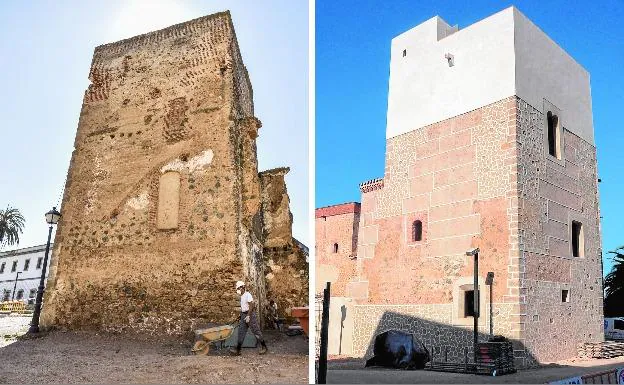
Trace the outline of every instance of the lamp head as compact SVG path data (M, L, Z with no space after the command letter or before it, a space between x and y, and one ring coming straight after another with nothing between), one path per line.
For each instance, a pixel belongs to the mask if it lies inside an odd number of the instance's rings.
M488 285L492 285L493 283L494 276L494 272L488 272L486 277L485 284Z
M473 256L479 253L480 249L478 248L475 248L468 250L466 253L467 256Z
M46 222L51 225L53 225L57 224L61 216L61 213L56 210L56 207L52 207L54 208L45 214Z

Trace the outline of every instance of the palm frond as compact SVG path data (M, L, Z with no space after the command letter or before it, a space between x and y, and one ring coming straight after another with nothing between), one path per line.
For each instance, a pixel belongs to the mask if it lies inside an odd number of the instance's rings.
M0 210L0 248L9 245L19 245L19 236L23 231L25 222L24 218L18 209L7 206L6 210Z

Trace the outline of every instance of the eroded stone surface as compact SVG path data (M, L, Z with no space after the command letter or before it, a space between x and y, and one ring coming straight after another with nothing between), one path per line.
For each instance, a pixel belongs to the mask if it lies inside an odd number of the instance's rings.
M267 294L260 190L255 141L261 123L254 115L251 83L240 54L229 12L204 17L140 36L95 48L89 77L91 83L85 93L62 207L63 215L57 231L54 255L42 318L43 326L75 329L132 330L174 334L185 333L205 323L230 321L237 311L238 299L233 286L235 281L244 279L259 303L265 304ZM167 180L175 174L175 184Z

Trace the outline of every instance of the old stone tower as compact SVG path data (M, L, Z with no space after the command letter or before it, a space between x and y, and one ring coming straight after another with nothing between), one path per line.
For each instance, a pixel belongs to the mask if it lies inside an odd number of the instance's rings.
M334 281L335 306L329 319L343 319L342 353L368 354L375 334L393 328L414 331L428 347L450 348L449 359L463 360L463 347L471 349L473 319L470 305L474 298L472 257L464 256L469 248L480 247L480 337L484 340L489 333L490 294L484 280L488 271L495 274L492 299L494 333L512 338L519 366L575 357L577 343L602 341L601 248L596 164L589 73L513 6L461 30L435 17L393 39L391 49L385 173L384 177L361 184L362 206L351 204L316 209L318 281ZM340 322L333 324L329 334L337 339Z
M58 228L54 249L55 259L44 301L42 324L46 327L86 328L104 330L158 331L173 334L184 333L201 323L230 321L236 311L237 297L233 287L236 280L245 280L262 306L268 295L277 299L283 308L307 304L307 267L305 257L292 237L292 222L284 178L287 168L258 173L256 139L261 123L254 115L252 86L241 56L229 11L208 16L96 48L89 75L91 82L85 94L62 206L63 216ZM272 289L270 280L265 278L277 264L272 258L273 249L266 249L266 243L292 255L290 259L281 258L280 273L298 282L287 293Z

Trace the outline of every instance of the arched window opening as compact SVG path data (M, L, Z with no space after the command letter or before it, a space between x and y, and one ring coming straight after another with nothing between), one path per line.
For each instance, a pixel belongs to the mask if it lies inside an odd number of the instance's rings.
M417 241L421 241L422 239L422 222L419 220L417 220L412 223L412 241L416 242Z
M333 253L338 253L338 244L336 243L334 243L333 248Z

